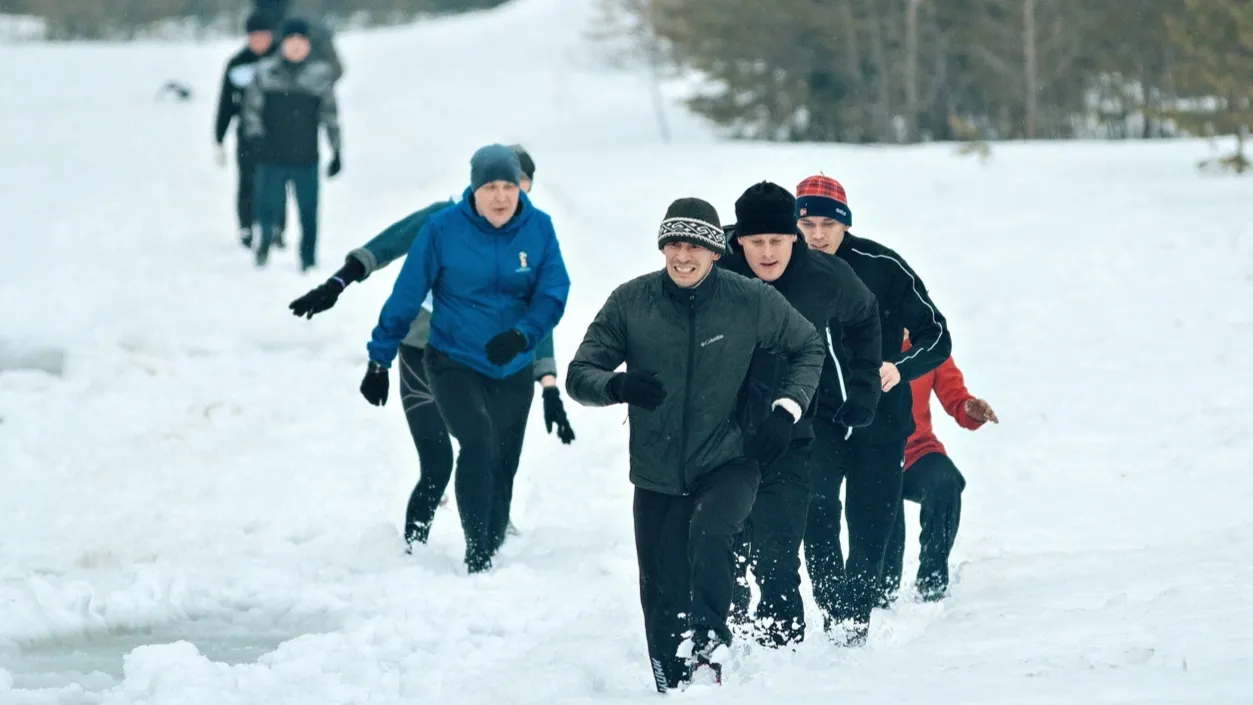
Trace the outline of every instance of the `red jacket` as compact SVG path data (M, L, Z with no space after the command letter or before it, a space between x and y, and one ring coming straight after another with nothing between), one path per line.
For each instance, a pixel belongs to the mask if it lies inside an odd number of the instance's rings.
M950 356L938 367L911 382L912 412L916 428L907 441L904 459L904 469L908 469L919 458L931 452L945 453L945 449L933 433L930 406L931 395L933 390L946 412L963 428L974 430L982 426L983 422L972 419L965 410L966 401L975 398L965 387L963 375ZM908 338L903 347L908 347Z

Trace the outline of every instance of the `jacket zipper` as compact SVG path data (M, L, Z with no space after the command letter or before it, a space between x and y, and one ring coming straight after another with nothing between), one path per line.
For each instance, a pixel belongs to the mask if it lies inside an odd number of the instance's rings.
M688 318L689 338L687 367L685 379L685 387L683 411L681 426L679 472L681 487L681 494L685 497L688 493L688 487L686 473L687 457L686 453L689 429L689 411L695 351L695 294L689 294L688 309Z
M828 324L825 328L827 346L836 370L839 387L842 399L842 403L846 403L849 397L839 359L836 353L832 335ZM853 430L851 427L847 429L844 439L847 440L851 437Z

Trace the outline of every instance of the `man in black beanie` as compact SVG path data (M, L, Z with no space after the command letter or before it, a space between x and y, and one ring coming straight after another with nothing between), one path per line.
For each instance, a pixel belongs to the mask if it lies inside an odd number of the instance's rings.
M243 137L243 122L241 114L245 91L254 79L258 62L273 52L275 47L274 36L275 25L263 12L252 12L244 23L248 43L228 60L223 74L215 122L215 146L216 160L220 168L226 165L225 139L231 123L237 117L236 153L238 170L238 182L236 204L240 243L245 247L252 247L254 218L254 178L257 162L255 153L248 148L249 142ZM275 241L281 242L286 220L285 209L280 209Z
M658 245L665 257L665 269L635 278L614 290L595 318L568 369L566 387L572 399L588 406L630 405L630 478L635 486L634 525L647 644L656 687L661 693L694 680L718 680L731 636L727 623L736 570L732 544L749 514L760 478L759 465L768 465L786 452L797 424L812 403L822 369L823 345L814 327L777 292L762 283L713 267L725 251L726 239L715 209L705 201L688 197L672 203L659 228ZM770 411L751 436L743 433L735 419L739 393L757 348L779 355L783 362L779 384ZM625 361L626 372L614 372Z
M814 420L821 408L849 428L869 425L878 398L881 349L879 314L875 298L846 262L809 248L796 231L793 194L781 186L765 181L749 187L735 203L737 221L732 237L739 242L736 252L718 263L730 271L768 283L815 326L827 347L818 397L799 422L786 455L762 469L761 481L740 549L742 566L751 567L761 591L754 622L760 644L779 647L803 640L806 631L800 592L800 546L805 533L811 483L807 463L814 436ZM741 401L741 427L751 428L767 416L786 364L778 356L761 350L755 355ZM741 574L735 596L734 617L746 619L750 593L745 576Z

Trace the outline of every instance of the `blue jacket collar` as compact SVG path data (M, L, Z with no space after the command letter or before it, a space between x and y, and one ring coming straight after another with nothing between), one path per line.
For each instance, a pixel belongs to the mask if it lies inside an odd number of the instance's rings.
M473 188L467 187L463 192L457 206L464 217L480 231L491 234L509 235L515 233L529 221L534 211L534 208L525 192L519 191L519 210L502 228L496 228L485 218L477 213L472 204Z

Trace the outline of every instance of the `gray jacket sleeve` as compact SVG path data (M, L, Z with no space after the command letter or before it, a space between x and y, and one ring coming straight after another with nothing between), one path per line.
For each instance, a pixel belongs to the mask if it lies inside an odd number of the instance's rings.
M241 112L241 118L244 136L250 139L259 139L264 137L264 126L262 116L264 105L263 71L264 61L257 65L255 77L245 90Z
M330 78L326 83L321 96L321 108L320 119L326 131L327 137L334 153L338 154L341 150L342 145L337 103L334 88L334 78ZM327 70L333 77L333 72L328 64Z
M787 366L779 386L780 396L791 399L799 405L802 415L814 399L821 375L824 359L823 343L813 325L801 314L773 287L762 284L760 288L763 292L759 308L758 325L758 341L761 348L786 358Z
M606 406L621 403L609 393L609 382L616 374L615 370L625 361L627 334L626 323L620 290L614 290L589 327L582 342L568 367L565 388L572 399L586 406Z

